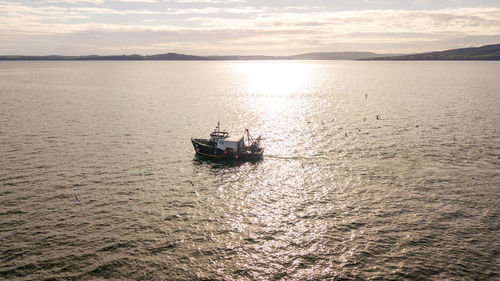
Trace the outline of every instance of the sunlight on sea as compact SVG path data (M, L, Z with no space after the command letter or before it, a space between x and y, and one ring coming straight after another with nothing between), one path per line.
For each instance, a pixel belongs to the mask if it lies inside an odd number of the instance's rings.
M299 102L307 92L307 88L310 87L315 74L319 69L313 65L307 63L279 61L267 61L263 62L236 62L232 64L233 74L241 83L241 90L246 97L250 97L250 102L248 105L248 110L255 110L264 114L269 114L273 115L278 113L285 114L285 113L294 114Z
M39 280L43 279L256 280L415 279L495 279L498 275L499 221L500 91L499 62L374 62L348 61L122 62L72 62L1 62L0 67L0 227L0 279ZM221 163L196 158L189 138L206 138L218 122L235 137L248 128L254 136L263 135L264 160L253 163Z

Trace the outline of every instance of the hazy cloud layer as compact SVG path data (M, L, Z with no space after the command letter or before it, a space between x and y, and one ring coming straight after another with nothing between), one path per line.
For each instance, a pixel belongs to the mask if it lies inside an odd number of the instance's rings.
M43 0L28 3L11 1L0 1L0 54L102 54L131 53L149 54L167 52L177 52L203 55L212 54L291 54L316 51L337 51L354 50L399 53L426 51L496 43L500 43L500 7L459 7L423 10L407 9L364 9L339 11L336 7L315 5L325 3L321 1L308 1L308 5L290 5L282 7L275 5L259 6L250 1L236 0L179 0L175 1L141 0ZM412 1L411 5L420 6L432 5L431 1Z

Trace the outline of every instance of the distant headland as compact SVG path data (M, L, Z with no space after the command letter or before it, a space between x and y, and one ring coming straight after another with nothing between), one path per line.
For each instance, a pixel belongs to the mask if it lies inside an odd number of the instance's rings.
M464 48L433 52L415 54L394 56L388 56L373 58L363 58L363 60L500 60L500 44L496 44L494 45L487 45L479 47Z
M124 60L128 61L147 60L162 60L185 61L191 60L204 61L243 60L411 60L500 60L500 44L495 44L478 47L454 49L442 51L404 55L398 54L379 54L371 52L322 52L310 53L288 56L263 56L259 55L243 56L236 55L228 56L198 56L174 53L170 53L151 55L140 55L136 54L130 55L110 55L102 56L98 55L78 56L70 56L50 55L46 56L12 55L0 55L0 60L21 61L78 61L101 60Z

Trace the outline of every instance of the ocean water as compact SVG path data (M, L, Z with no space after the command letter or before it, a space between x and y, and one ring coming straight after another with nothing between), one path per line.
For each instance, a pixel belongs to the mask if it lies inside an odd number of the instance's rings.
M500 279L500 91L500 62L367 62L345 61L135 62L0 62L0 280L82 280L107 279L158 280L347 280L351 279L494 280ZM190 137L207 137L218 121L232 135L242 134L247 127L254 136L263 135L264 160L254 163L220 163L196 159Z

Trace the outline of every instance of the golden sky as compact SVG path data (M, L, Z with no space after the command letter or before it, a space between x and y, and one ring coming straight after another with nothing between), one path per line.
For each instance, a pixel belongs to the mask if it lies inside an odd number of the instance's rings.
M311 52L357 51L371 51L379 53L409 53L440 50L500 43L500 1L421 0L411 1L369 0L338 1L316 0L299 1L295 0L273 0L263 1L241 0L18 0L0 0L0 55L43 55L58 54L65 55L154 54L172 52L196 55L289 55Z

